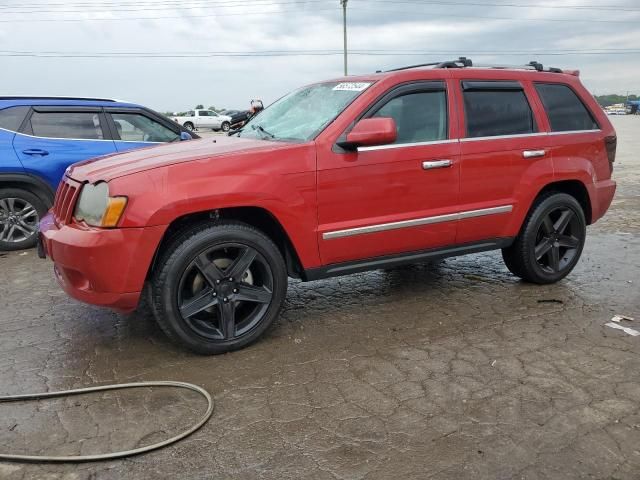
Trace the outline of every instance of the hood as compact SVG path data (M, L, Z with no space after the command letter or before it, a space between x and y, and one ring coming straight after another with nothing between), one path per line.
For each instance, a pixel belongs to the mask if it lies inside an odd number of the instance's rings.
M215 157L235 156L248 152L272 151L291 147L290 143L224 136L213 137L172 143L164 145L150 147L102 157L74 164L68 168L66 174L73 179L82 182L87 181L91 183L98 181L107 181L124 176L170 165Z

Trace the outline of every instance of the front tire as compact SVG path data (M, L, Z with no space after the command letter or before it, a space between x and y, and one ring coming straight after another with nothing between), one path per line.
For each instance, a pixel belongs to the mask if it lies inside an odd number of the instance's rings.
M184 125L184 126L189 132L193 132L195 129L195 127L193 123L191 122L186 122Z
M229 122L223 122L221 126L221 130L224 132L228 132L230 130L231 126Z
M246 224L233 222L218 222L198 225L175 238L161 256L153 276L152 287L153 310L159 325L169 338L175 342L199 354L220 354L246 347L257 340L273 322L278 315L287 291L287 273L285 263L280 252L274 243L260 231Z
M578 201L572 196L562 193L550 192L537 199L530 211L518 236L511 246L502 250L503 258L508 269L515 275L526 281L539 284L549 284L559 281L571 272L580 258L586 238L586 223L584 211Z
M46 214L47 208L43 201L36 195L26 190L9 188L10 189L0 189L0 250L18 250L31 248L35 246L37 238L39 220Z

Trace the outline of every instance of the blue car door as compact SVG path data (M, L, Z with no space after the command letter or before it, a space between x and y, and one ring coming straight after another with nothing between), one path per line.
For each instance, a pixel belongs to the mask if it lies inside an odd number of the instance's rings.
M92 158L116 152L115 145L106 126L106 121L101 107L48 107L34 107L22 128L14 137L13 146L26 172L37 174L45 178L55 188L69 165Z
M23 173L23 168L13 148L13 140L16 132L19 128L30 109L28 106L13 106L8 108L0 109L0 175L5 174L16 174Z
M180 129L178 125L168 120L157 117L150 112L142 109L125 109L107 108L105 111L107 118L115 144L117 150L120 152L147 146L152 146L180 140Z

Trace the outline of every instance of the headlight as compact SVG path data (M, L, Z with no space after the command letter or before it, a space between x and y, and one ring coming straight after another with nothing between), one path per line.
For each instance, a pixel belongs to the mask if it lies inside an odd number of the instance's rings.
M85 184L82 188L79 199L75 207L74 216L76 220L83 221L89 225L97 227L115 227L120 219L123 213L127 203L127 197L110 197L109 192L108 183L101 182L94 185L90 184Z

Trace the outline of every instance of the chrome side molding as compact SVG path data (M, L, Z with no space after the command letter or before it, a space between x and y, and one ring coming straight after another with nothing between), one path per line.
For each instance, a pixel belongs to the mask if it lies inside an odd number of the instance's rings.
M323 240L328 240L366 234L432 224L496 214L508 213L513 210L513 205L501 206L483 209L466 211L462 212L408 220L367 226L329 232L323 233Z

